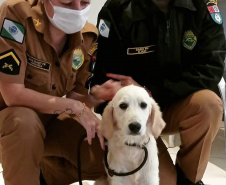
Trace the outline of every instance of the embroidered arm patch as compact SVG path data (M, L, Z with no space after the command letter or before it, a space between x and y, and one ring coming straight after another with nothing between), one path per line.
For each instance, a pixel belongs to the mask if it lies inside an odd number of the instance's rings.
M207 3L207 8L212 18L217 24L221 24L223 23L223 19L221 15L220 11L217 5L217 1L215 0L208 0Z
M20 71L21 62L19 58L16 54L14 50L10 50L1 54L0 55L0 72L2 72L6 74L13 75L18 75Z
M24 40L25 33L25 29L23 25L19 23L8 19L4 19L4 20L1 30L1 37L7 38L8 39L19 43L22 44Z

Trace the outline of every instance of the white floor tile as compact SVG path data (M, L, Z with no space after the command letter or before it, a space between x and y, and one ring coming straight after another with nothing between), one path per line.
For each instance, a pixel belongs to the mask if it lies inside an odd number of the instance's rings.
M206 184L217 185L226 185L226 171L220 167L220 164L224 164L225 167L226 165L226 160L224 159L214 158L216 159L211 159L209 163L208 164L206 172L204 175L203 180Z

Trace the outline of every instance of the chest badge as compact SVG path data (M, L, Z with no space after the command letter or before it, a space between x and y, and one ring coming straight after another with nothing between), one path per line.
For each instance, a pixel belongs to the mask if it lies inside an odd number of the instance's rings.
M84 61L84 55L81 49L76 49L74 52L73 56L73 60L72 67L77 70L78 69L81 67Z
M184 33L184 35L182 41L183 46L188 49L191 50L194 48L197 42L197 38L191 30L187 31Z
M221 15L220 11L217 5L217 2L212 0L209 0L207 4L207 8L212 18L217 24L221 24L223 23L223 19Z

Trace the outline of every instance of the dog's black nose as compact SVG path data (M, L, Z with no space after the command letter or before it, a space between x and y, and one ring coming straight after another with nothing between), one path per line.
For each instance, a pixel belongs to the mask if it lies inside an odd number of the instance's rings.
M130 123L129 126L130 131L135 134L139 132L141 128L141 124L137 122L132 122L134 123Z

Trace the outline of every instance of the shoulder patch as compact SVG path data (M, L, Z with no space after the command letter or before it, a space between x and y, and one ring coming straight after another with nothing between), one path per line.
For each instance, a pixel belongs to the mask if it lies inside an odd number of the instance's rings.
M223 19L221 15L220 11L217 5L217 1L215 0L208 0L207 3L207 8L212 18L217 24L221 24L223 23Z
M7 38L8 39L19 43L22 44L24 40L25 33L25 29L23 25L19 23L8 19L4 19L4 20L1 30L1 37Z
M19 58L16 54L14 50L10 50L1 54L0 55L0 72L2 72L6 74L13 75L18 75L20 71L21 62Z
M72 67L77 70L78 69L81 67L84 61L84 55L81 49L76 49L73 54L73 58Z
M100 35L102 35L104 37L108 38L109 36L110 29L111 23L108 21L101 19L100 20L98 28Z

